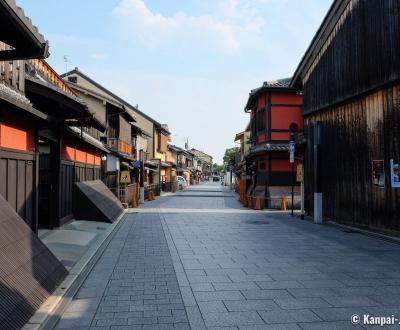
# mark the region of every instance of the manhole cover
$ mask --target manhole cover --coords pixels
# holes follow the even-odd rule
[[[260,225],[264,225],[269,224],[269,222],[264,220],[262,221],[247,221],[244,223],[251,224]]]

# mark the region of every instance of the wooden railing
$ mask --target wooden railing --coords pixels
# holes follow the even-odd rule
[[[125,154],[132,155],[136,155],[134,147],[130,144],[117,138],[108,138],[107,140],[107,144],[112,150],[120,152]]]
[[[119,192],[118,197],[121,202],[122,203],[126,203],[130,207],[133,203],[134,198],[138,199],[137,194],[138,196],[139,191],[138,190],[138,186],[135,182],[134,184],[123,184],[119,186]]]
[[[73,91],[57,73],[43,60],[39,59],[33,59],[27,61],[28,65],[30,65],[35,71],[35,72],[45,80],[63,91],[68,94],[72,96],[77,97],[77,96]]]
[[[23,60],[17,60],[13,61],[0,61],[0,83],[1,83],[13,88],[13,89],[24,93],[25,89],[25,69]],[[11,47],[0,41],[0,51],[3,51],[12,49]]]

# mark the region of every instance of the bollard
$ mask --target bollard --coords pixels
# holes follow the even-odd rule
[[[261,197],[257,196],[255,200],[255,202],[254,209],[257,210],[261,210]]]
[[[283,195],[282,194],[281,205],[280,209],[283,211],[287,211],[286,197],[287,196]]]
[[[253,197],[249,196],[247,198],[247,204],[248,208],[252,208],[252,204],[254,204],[252,202],[252,198]]]

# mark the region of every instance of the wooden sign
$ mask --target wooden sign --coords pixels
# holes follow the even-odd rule
[[[120,183],[131,183],[131,180],[129,171],[121,171],[120,179]]]
[[[300,164],[297,166],[296,181],[299,182],[303,182],[304,178],[304,171],[303,166],[304,165]]]

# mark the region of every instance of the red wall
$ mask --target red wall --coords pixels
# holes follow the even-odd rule
[[[28,151],[35,152],[35,131],[34,126],[31,122],[17,118],[13,118],[12,115],[8,116],[7,114],[7,122],[0,122],[0,147],[8,148],[23,151]]]
[[[274,172],[291,172],[292,170],[292,165],[289,160],[289,152],[287,155],[287,159],[272,159],[271,162],[271,171]],[[269,160],[259,160],[258,163],[258,171],[260,172],[264,172],[268,171],[268,168]],[[295,171],[297,166],[298,165],[302,163],[298,160],[295,160]],[[262,163],[265,163],[265,170],[262,169],[263,166]]]
[[[267,141],[289,141],[290,136],[289,132],[289,128],[292,123],[296,123],[300,131],[304,129],[303,120],[303,106],[302,108],[303,97],[294,92],[289,93],[275,92],[272,91],[258,97],[257,104],[258,109],[263,108],[267,105],[265,101],[268,97],[268,94],[271,93],[271,105],[270,109],[271,123],[269,127],[268,118],[268,113],[266,116],[266,125],[268,129],[275,130],[280,130],[279,132],[271,132],[271,139],[269,139],[269,135],[264,132],[260,132],[257,136],[257,143],[263,143]],[[288,130],[286,132],[281,130]],[[254,110],[253,115],[254,117]]]
[[[66,160],[74,161],[87,164],[96,165],[101,165],[101,155],[99,151],[95,148],[84,143],[78,140],[70,139],[65,139],[63,143],[62,152],[62,158]]]

